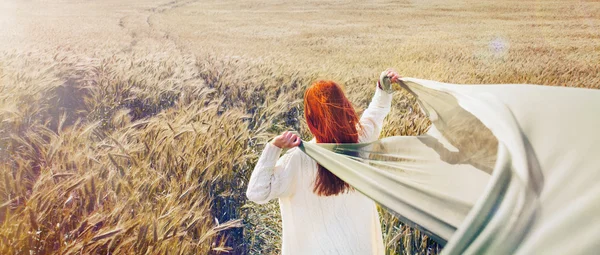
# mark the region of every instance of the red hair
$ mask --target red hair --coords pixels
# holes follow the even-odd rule
[[[332,81],[317,81],[310,86],[306,91],[304,97],[304,113],[309,129],[316,139],[317,143],[358,143],[358,136],[359,120],[354,109],[339,85]],[[347,191],[352,188],[346,183],[321,165],[318,165],[318,171],[313,190],[317,195],[324,196],[336,195]]]

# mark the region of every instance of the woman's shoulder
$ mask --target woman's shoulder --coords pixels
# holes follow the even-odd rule
[[[284,152],[284,155],[288,157],[299,158],[305,159],[312,160],[306,153],[304,153],[300,147],[294,147]],[[306,142],[309,143],[316,143],[316,140],[314,139],[311,140]]]

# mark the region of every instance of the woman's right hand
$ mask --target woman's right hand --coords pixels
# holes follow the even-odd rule
[[[389,93],[393,92],[392,91],[391,83],[395,83],[399,81],[400,78],[402,78],[394,69],[390,68],[387,69],[387,70],[381,73],[380,78],[378,82],[379,88]]]
[[[295,147],[301,144],[302,141],[299,136],[295,134],[290,131],[286,131],[280,135],[275,137],[272,141],[271,143],[276,146],[282,149],[287,149]]]

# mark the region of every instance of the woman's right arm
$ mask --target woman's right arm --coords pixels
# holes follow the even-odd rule
[[[374,95],[367,109],[363,113],[360,119],[360,124],[361,124],[363,133],[359,142],[371,142],[378,139],[383,125],[383,121],[390,111],[392,98],[392,93],[387,92],[383,88],[391,84],[381,84],[384,82],[380,77]],[[390,82],[396,82],[400,77],[397,72],[392,69],[388,69],[382,73],[381,77],[388,77]]]
[[[259,204],[263,204],[273,199],[292,195],[293,187],[295,178],[295,174],[299,171],[301,158],[298,154],[298,149],[291,149],[281,157],[279,157],[283,148],[293,148],[300,144],[300,138],[293,134],[287,132],[275,138],[273,142],[267,143],[251,175],[246,194],[248,199]]]

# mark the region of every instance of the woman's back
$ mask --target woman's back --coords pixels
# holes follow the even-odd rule
[[[248,186],[247,195],[250,200],[259,203],[265,203],[274,198],[278,198],[282,217],[283,240],[282,255],[299,254],[384,254],[384,250],[378,213],[374,202],[359,192],[351,189],[347,192],[329,196],[320,196],[313,192],[318,173],[317,163],[297,148],[290,149],[286,154],[280,157],[282,149],[269,142],[265,147],[255,167]],[[379,136],[384,119],[389,113],[392,95],[377,88],[375,94],[369,106],[364,112],[360,119],[360,126],[358,142],[368,142],[376,140]]]
[[[359,192],[354,190],[334,196],[319,196],[312,191],[317,171],[317,163],[297,148],[289,151],[290,157],[297,158],[299,170],[291,196],[279,198],[283,227],[283,241],[282,254],[383,254],[384,250],[378,213],[374,202]]]

